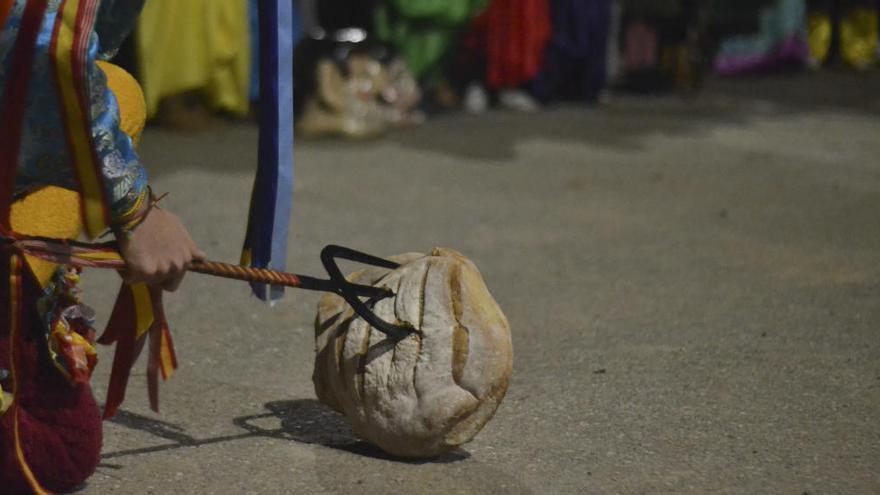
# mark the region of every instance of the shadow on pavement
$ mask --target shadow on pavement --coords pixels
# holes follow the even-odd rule
[[[248,438],[256,436],[252,433],[245,433],[221,436],[205,439],[198,439],[186,434],[182,428],[176,425],[126,411],[119,411],[116,416],[110,422],[131,429],[141,431],[169,441],[170,443],[155,446],[102,453],[102,460],[105,461],[116,458],[142,454],[160,452],[188,447],[195,447]],[[102,462],[99,467],[111,469],[117,469],[120,467],[111,463]]]
[[[309,444],[316,444],[362,456],[409,464],[450,463],[468,459],[471,455],[462,449],[456,449],[434,459],[407,459],[389,455],[377,447],[357,438],[343,416],[331,410],[313,398],[288,401],[274,401],[263,405],[269,412],[237,417],[231,421],[245,432],[204,439],[198,439],[186,434],[183,429],[176,425],[122,410],[111,420],[114,424],[153,435],[169,441],[162,445],[104,453],[101,458],[105,461],[126,456],[160,452],[187,447],[195,447],[256,437],[266,437]],[[117,470],[118,466],[104,462],[101,467]],[[280,420],[280,427],[276,426]]]
[[[169,442],[156,446],[104,453],[101,468],[117,470],[125,467],[106,461],[127,456],[161,452],[188,447],[197,447],[238,440],[263,437],[320,445],[329,448],[316,451],[315,473],[319,483],[332,492],[346,492],[354,489],[362,493],[400,493],[477,495],[487,493],[497,493],[530,495],[535,493],[515,475],[499,468],[488,460],[481,462],[462,449],[454,450],[438,458],[427,460],[403,459],[388,455],[376,447],[359,440],[354,434],[344,418],[312,398],[286,401],[274,401],[264,405],[266,412],[233,418],[233,423],[244,432],[203,439],[198,439],[186,434],[179,426],[122,410],[111,422],[165,439]],[[355,458],[334,456],[333,451],[353,454]]]
[[[358,439],[343,416],[333,411],[314,399],[297,399],[299,400],[270,402],[263,406],[271,412],[265,414],[235,418],[234,423],[241,428],[258,435],[294,440],[302,443],[317,444],[359,455],[385,460],[410,464],[443,463],[457,462],[469,458],[470,454],[461,449],[456,449],[436,458],[427,460],[402,458],[387,454],[376,446]],[[253,424],[253,419],[278,418],[282,422],[279,429],[267,430]]]

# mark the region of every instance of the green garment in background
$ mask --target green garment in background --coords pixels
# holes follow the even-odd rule
[[[376,9],[375,32],[380,40],[389,44],[397,50],[406,61],[410,70],[426,89],[432,89],[443,80],[444,63],[463,30],[467,27],[472,19],[486,8],[490,0],[388,0]]]

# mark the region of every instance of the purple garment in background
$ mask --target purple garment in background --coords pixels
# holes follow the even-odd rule
[[[534,94],[543,101],[558,99],[575,99],[594,102],[606,84],[606,64],[608,40],[610,25],[610,8],[611,0],[551,0],[551,11],[553,32],[547,51],[544,68],[533,83]]]
[[[717,74],[725,76],[732,76],[753,73],[767,72],[793,65],[798,66],[803,65],[809,56],[809,46],[801,34],[794,34],[785,39],[771,51],[763,53],[745,54],[737,56],[717,57],[714,64],[714,69]]]
[[[752,34],[733,36],[722,41],[714,62],[715,72],[722,75],[736,75],[753,72],[765,72],[790,66],[803,66],[809,55],[809,46],[807,40],[807,0],[775,0],[760,10],[758,31]]]

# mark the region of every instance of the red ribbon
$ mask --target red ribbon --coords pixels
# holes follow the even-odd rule
[[[108,419],[114,417],[125,398],[125,394],[132,367],[140,355],[148,338],[150,342],[147,369],[148,394],[152,411],[159,412],[158,376],[160,371],[163,379],[169,378],[178,367],[173,343],[162,305],[162,290],[157,288],[149,287],[149,303],[152,313],[152,321],[142,334],[138,336],[137,320],[139,315],[146,310],[144,302],[137,298],[131,285],[125,284],[121,289],[106,329],[102,336],[98,339],[98,343],[105,345],[116,344],[110,380],[103,418]]]

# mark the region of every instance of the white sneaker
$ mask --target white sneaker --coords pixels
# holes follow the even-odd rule
[[[484,113],[488,110],[489,104],[488,95],[484,87],[474,82],[473,84],[469,85],[465,91],[463,105],[466,112],[472,114],[480,114]]]
[[[501,106],[508,109],[520,112],[534,112],[539,109],[539,105],[535,99],[524,90],[517,89],[515,90],[501,90],[498,95],[498,100]]]

